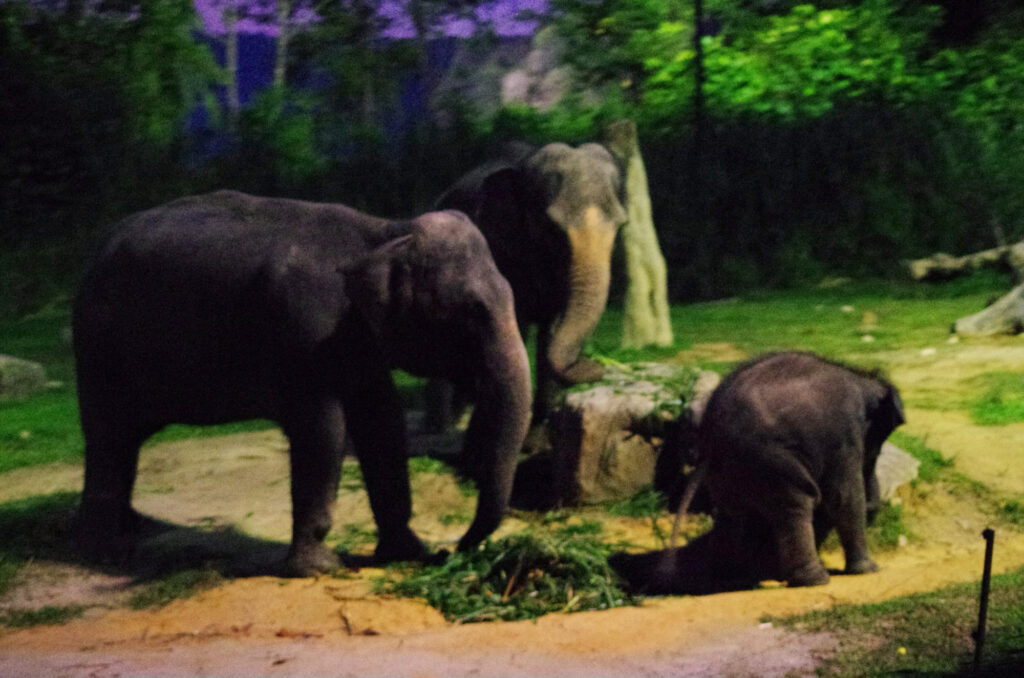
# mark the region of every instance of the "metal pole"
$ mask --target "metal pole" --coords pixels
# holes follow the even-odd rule
[[[981,665],[985,637],[988,602],[990,586],[991,568],[994,539],[994,530],[987,528],[981,533],[986,541],[986,548],[980,597],[978,623],[977,627],[972,635],[975,641],[974,668],[976,672]]]

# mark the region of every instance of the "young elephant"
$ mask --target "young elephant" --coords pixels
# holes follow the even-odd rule
[[[684,513],[694,483],[703,477],[714,506],[715,525],[709,534],[684,548],[638,557],[621,556],[616,562],[626,578],[648,592],[678,592],[717,588],[730,581],[786,580],[790,587],[824,584],[830,579],[816,551],[833,526],[837,529],[846,558],[845,573],[864,573],[878,570],[866,551],[865,526],[870,513],[880,506],[874,467],[884,440],[905,420],[897,388],[873,374],[842,366],[808,353],[785,352],[765,356],[742,365],[722,381],[711,397],[697,432],[698,469],[679,510]]]
[[[286,570],[299,576],[332,569],[338,557],[323,545],[336,496],[345,435],[350,436],[362,469],[379,536],[375,554],[379,561],[422,558],[426,550],[408,526],[411,512],[404,417],[390,371],[395,366],[419,375],[449,378],[471,393],[477,403],[464,443],[467,454],[479,460],[479,498],[475,517],[458,548],[472,548],[496,528],[506,509],[518,454],[528,426],[531,403],[529,365],[516,322],[510,288],[494,264],[483,236],[461,212],[434,212],[406,222],[377,219],[339,205],[264,198],[225,191],[182,199],[129,217],[115,229],[85,273],[74,307],[74,339],[86,467],[79,522],[79,545],[94,557],[124,557],[130,548],[137,517],[129,506],[141,442],[169,423],[209,424],[264,417],[279,422],[290,443],[293,532]]]

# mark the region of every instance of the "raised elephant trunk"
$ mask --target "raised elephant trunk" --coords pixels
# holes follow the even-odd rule
[[[583,223],[577,227],[570,227],[567,231],[573,257],[569,275],[569,300],[565,313],[553,324],[547,358],[554,375],[562,382],[571,384],[595,380],[601,376],[595,365],[579,361],[583,346],[596,327],[606,306],[610,280],[610,260],[617,226],[609,222],[597,206],[589,206],[583,213]]]
[[[469,466],[469,472],[478,484],[478,501],[474,520],[457,547],[463,551],[473,548],[497,528],[508,506],[518,457],[530,422],[531,390],[529,360],[511,314],[504,335],[511,339],[490,352],[486,359],[486,366],[476,385],[476,403],[463,443],[463,458]]]

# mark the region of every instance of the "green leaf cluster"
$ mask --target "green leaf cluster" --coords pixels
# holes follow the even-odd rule
[[[377,583],[382,592],[405,597],[423,598],[452,621],[463,623],[499,620],[515,620],[535,618],[551,612],[572,612],[616,607],[632,604],[632,600],[618,588],[617,577],[608,564],[609,548],[587,526],[565,525],[554,530],[536,526],[500,539],[487,541],[475,551],[454,554],[443,564],[401,574],[395,571]]]

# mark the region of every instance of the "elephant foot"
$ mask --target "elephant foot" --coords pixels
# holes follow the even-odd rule
[[[114,511],[121,519],[107,519],[111,512],[87,509],[80,511],[77,520],[75,535],[77,549],[85,560],[99,564],[120,566],[130,559],[136,549],[137,535],[144,523],[144,518],[129,507],[122,511]]]
[[[567,367],[560,375],[561,379],[569,385],[594,382],[599,380],[605,375],[605,368],[595,361],[585,357],[580,357],[577,361]]]
[[[788,587],[795,587],[814,586],[827,584],[830,580],[829,574],[820,561],[815,560],[797,568],[786,579]]]
[[[878,565],[868,557],[864,557],[864,558],[848,563],[846,568],[843,572],[843,574],[863,574],[877,572],[879,569]]]
[[[336,570],[340,565],[339,556],[332,550],[320,542],[307,545],[299,546],[293,544],[284,564],[284,576],[297,578],[315,576]]]
[[[381,565],[394,562],[412,561],[427,562],[432,558],[429,551],[411,530],[406,530],[404,534],[390,537],[381,536],[375,549],[373,558],[374,564]]]

